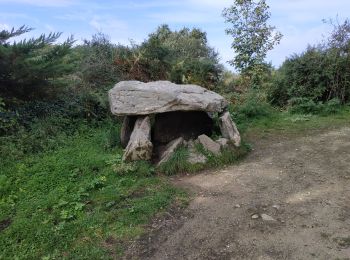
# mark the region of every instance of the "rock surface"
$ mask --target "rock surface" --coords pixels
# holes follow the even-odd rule
[[[130,137],[134,127],[136,119],[136,117],[126,116],[125,116],[123,120],[123,121],[120,134],[120,138],[122,147],[125,148],[127,145],[130,139]]]
[[[144,117],[140,117],[136,119],[135,125],[133,130],[128,144],[125,150],[123,157],[124,161],[147,160],[151,159],[152,155],[153,145],[151,141],[151,125],[149,115]]]
[[[274,218],[268,215],[263,213],[262,215],[261,213],[261,218],[265,221],[276,221]]]
[[[186,140],[195,139],[202,134],[211,135],[214,124],[213,125],[213,120],[209,117],[207,113],[202,111],[177,111],[173,112],[161,113],[155,116],[155,120],[153,128],[152,140],[156,142],[167,143],[179,137],[182,137]]]
[[[114,86],[114,88],[109,91],[109,101],[112,114],[120,116],[127,115],[143,115],[160,113],[174,111],[196,111],[217,112],[221,112],[227,107],[227,103],[221,95],[196,85],[180,85],[172,83],[168,81],[159,81],[144,83],[137,81],[121,81]]]
[[[221,149],[223,149],[227,147],[228,147],[229,141],[227,138],[220,138],[217,140],[215,141],[220,145]]]
[[[214,141],[209,137],[205,135],[200,135],[197,140],[198,140],[199,143],[202,144],[205,149],[215,154],[215,155],[219,155],[220,153],[220,145]]]
[[[241,138],[238,130],[229,113],[229,112],[226,111],[219,119],[219,124],[221,131],[223,137],[226,138],[231,141],[237,147],[239,147],[241,143]]]
[[[192,164],[203,164],[207,162],[207,157],[200,153],[196,151],[195,146],[193,140],[190,140],[187,145],[189,151],[189,155],[187,161]]]
[[[180,137],[176,139],[167,144],[164,150],[160,155],[160,159],[157,165],[159,166],[160,165],[165,162],[169,160],[179,146],[183,144],[184,139],[181,137]]]
[[[201,154],[194,150],[190,150],[189,153],[187,161],[192,164],[203,164],[207,162],[207,157],[202,154]]]

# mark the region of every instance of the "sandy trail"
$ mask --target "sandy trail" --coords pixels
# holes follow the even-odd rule
[[[272,136],[254,143],[254,149],[242,163],[218,171],[202,173],[194,176],[179,177],[173,182],[193,192],[193,199],[186,210],[169,212],[162,219],[155,219],[150,232],[130,247],[125,257],[127,259],[305,259],[350,259],[350,128],[345,127],[340,129],[323,132],[311,132],[302,137],[287,138],[280,136]],[[265,214],[275,220],[263,220],[261,214]]]

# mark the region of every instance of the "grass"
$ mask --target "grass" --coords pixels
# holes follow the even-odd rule
[[[0,165],[0,259],[106,259],[113,258],[121,254],[125,242],[138,236],[144,232],[144,226],[154,214],[165,209],[175,200],[182,202],[186,200],[186,195],[173,187],[164,179],[153,174],[153,169],[143,162],[133,165],[128,168],[117,166],[122,151],[117,148],[106,148],[105,142],[108,138],[108,131],[103,127],[90,129],[86,128],[71,137],[66,137],[62,145],[51,150],[19,157],[15,159],[10,155],[2,154]]]
[[[299,134],[305,131],[313,129],[318,129],[335,128],[349,123],[350,115],[350,106],[345,106],[338,112],[333,114],[325,115],[317,115],[293,114],[286,111],[279,112],[275,110],[269,114],[263,117],[254,118],[242,121],[238,123],[239,130],[247,136],[259,134],[259,135],[276,133],[283,134]]]
[[[204,149],[203,145],[197,144],[195,148],[197,152],[206,156],[208,161],[205,163],[192,164],[188,162],[189,150],[185,147],[180,147],[177,149],[169,160],[161,164],[157,170],[162,173],[169,175],[180,173],[192,173],[200,171],[205,169],[209,169],[217,167],[221,167],[230,164],[232,164],[238,161],[242,158],[249,152],[250,148],[248,144],[244,143],[238,148],[231,148],[223,149],[220,155],[216,155]]]

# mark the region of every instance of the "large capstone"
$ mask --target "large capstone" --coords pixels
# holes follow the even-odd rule
[[[111,111],[114,114],[119,116],[132,115],[144,115],[161,113],[175,111],[195,111],[218,112],[222,112],[227,107],[227,103],[221,95],[196,85],[180,85],[172,83],[168,81],[159,81],[144,83],[137,81],[121,81],[114,86],[114,88],[109,91],[109,100]]]
[[[186,139],[184,140],[196,139],[199,135],[204,134],[210,136],[214,125],[213,121],[206,112],[198,111],[177,111],[175,112],[170,112],[158,114],[155,117],[155,119],[152,140],[158,143],[167,143],[179,137]]]

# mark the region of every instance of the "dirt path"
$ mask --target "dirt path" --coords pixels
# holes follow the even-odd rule
[[[272,137],[254,143],[254,151],[241,163],[216,172],[203,173],[195,176],[182,177],[174,182],[194,192],[194,197],[189,206],[184,212],[169,212],[165,218],[154,221],[152,231],[131,247],[126,254],[126,259],[308,259],[350,259],[350,127],[321,133],[310,133],[306,136],[294,138]],[[263,220],[261,214],[266,214],[275,220]]]

